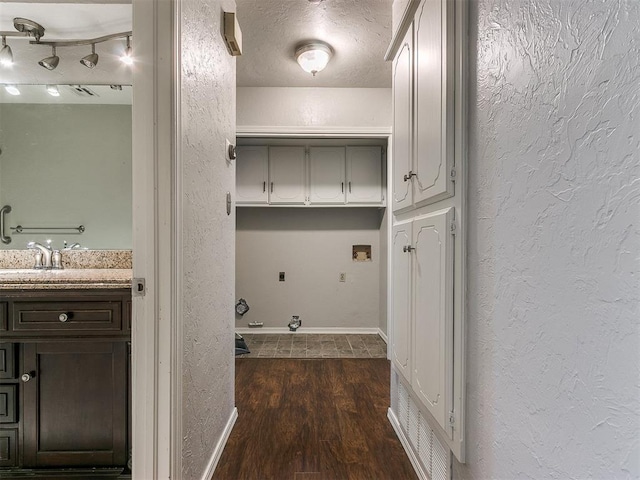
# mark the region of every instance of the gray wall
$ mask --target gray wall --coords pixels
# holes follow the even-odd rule
[[[640,474],[638,373],[640,368],[638,251],[640,244],[638,227],[640,188],[640,85],[639,50],[640,1],[479,0],[471,3],[471,58],[469,179],[467,421],[467,465],[455,465],[455,477],[468,479],[557,478],[638,478]]]
[[[235,185],[235,166],[224,159],[225,139],[235,139],[235,58],[230,56],[222,40],[220,22],[223,11],[235,11],[235,2],[231,0],[194,0],[181,3],[180,27],[181,73],[181,112],[180,123],[182,140],[180,146],[181,168],[182,224],[177,226],[181,247],[178,253],[182,259],[183,310],[179,313],[183,319],[183,410],[182,414],[183,440],[183,479],[201,479],[234,408],[233,314],[235,274],[235,215],[226,213],[225,192],[232,192]]]
[[[88,105],[0,104],[0,167],[2,174],[0,181],[0,205],[12,205],[12,212],[6,217],[9,226],[86,226],[85,234],[72,233],[61,235],[40,234],[12,235],[13,241],[8,245],[0,244],[0,248],[25,248],[27,242],[32,240],[42,242],[51,237],[54,247],[62,248],[62,241],[76,242],[93,249],[130,249],[132,240],[131,179],[132,158],[131,143],[131,105]]]
[[[285,328],[292,315],[300,315],[303,320],[303,327],[337,327],[378,328],[380,316],[380,214],[378,208],[308,208],[242,207],[237,209],[236,265],[236,296],[246,298],[251,310],[235,322],[238,327],[246,327],[249,321],[264,321],[264,326]],[[354,262],[351,257],[352,245],[367,244],[372,245],[372,262]],[[278,275],[280,271],[285,271],[285,282],[279,282]],[[340,272],[346,273],[346,283],[339,282]]]

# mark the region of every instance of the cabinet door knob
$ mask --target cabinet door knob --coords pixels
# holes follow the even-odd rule
[[[68,314],[66,313],[61,313],[58,318],[60,322],[66,322],[69,318]]]
[[[21,378],[22,382],[26,383],[26,382],[30,381],[33,377],[31,373],[25,373],[21,375]]]

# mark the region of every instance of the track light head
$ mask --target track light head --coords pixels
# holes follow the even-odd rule
[[[2,38],[2,47],[0,50],[0,64],[6,67],[13,65],[13,55],[10,46],[6,44],[6,38],[4,35]]]
[[[56,47],[52,45],[52,56],[45,58],[38,62],[39,65],[49,70],[53,70],[57,67],[59,62],[59,58],[56,54]]]
[[[95,52],[95,44],[92,44],[92,53],[88,55],[87,55],[80,60],[81,65],[82,64],[88,68],[93,68],[97,65],[99,57]]]
[[[130,38],[128,35],[126,38],[126,47],[125,51],[121,57],[121,61],[127,65],[132,65],[133,63],[132,50],[130,44]]]

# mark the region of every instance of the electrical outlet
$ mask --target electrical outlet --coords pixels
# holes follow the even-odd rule
[[[285,272],[279,272],[279,280],[280,282],[284,282],[285,280]]]
[[[339,281],[342,282],[346,282],[346,273],[340,273],[339,276]]]

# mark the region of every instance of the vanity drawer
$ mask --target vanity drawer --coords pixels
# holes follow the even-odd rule
[[[0,429],[0,467],[13,467],[18,466],[18,447],[17,443],[18,435],[18,428],[13,428],[11,429]]]
[[[0,386],[0,423],[17,423],[17,392],[18,384],[5,384]]]
[[[8,317],[7,313],[8,309],[8,304],[9,303],[0,301],[0,331],[6,331],[8,327]]]
[[[13,343],[0,343],[0,379],[14,379],[16,375],[15,372],[16,372],[15,365],[16,367],[15,356],[15,348]]]
[[[71,334],[94,335],[120,331],[122,327],[122,301],[93,301],[89,302],[77,301],[16,301],[12,303],[11,326],[14,333],[26,334],[47,332],[54,333],[65,332]]]

